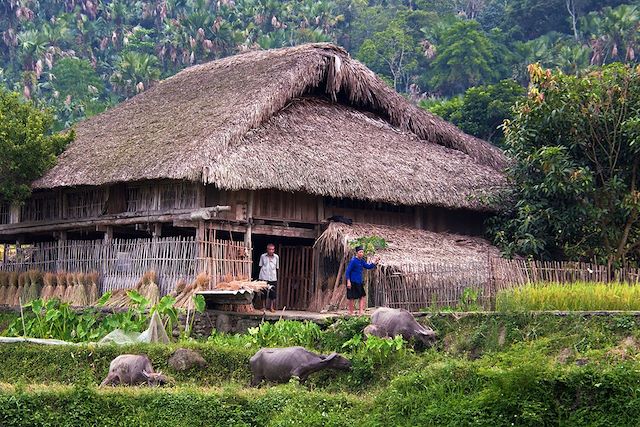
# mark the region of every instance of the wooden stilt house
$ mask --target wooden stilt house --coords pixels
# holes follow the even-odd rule
[[[4,268],[21,268],[98,270],[105,290],[131,285],[146,269],[156,269],[162,292],[169,292],[179,279],[189,280],[200,271],[208,271],[214,281],[227,274],[257,277],[256,261],[268,242],[274,242],[281,257],[279,306],[321,309],[319,299],[331,273],[335,281],[339,260],[326,268],[321,264],[350,236],[384,233],[392,244],[400,236],[413,235],[410,246],[421,248],[406,261],[421,263],[454,252],[458,259],[483,257],[494,248],[474,236],[481,234],[483,221],[493,210],[482,201],[506,183],[502,171],[507,159],[497,147],[465,134],[452,125],[408,102],[342,49],[329,44],[310,44],[284,49],[250,52],[189,68],[108,111],[77,124],[76,137],[47,174],[33,183],[33,195],[23,206],[0,205],[0,242],[13,245],[17,254],[5,250]],[[327,225],[331,216],[351,218],[355,225]]]

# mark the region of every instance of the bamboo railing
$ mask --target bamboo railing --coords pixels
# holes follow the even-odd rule
[[[102,240],[77,241],[43,242],[20,248],[16,254],[0,264],[0,270],[11,271],[24,271],[35,269],[44,272],[48,271],[83,272],[97,271],[100,276],[102,292],[135,286],[145,272],[151,270],[156,272],[159,287],[163,295],[172,291],[178,281],[183,280],[189,284],[201,271],[210,274],[212,282],[218,281],[226,275],[251,277],[251,249],[243,243],[217,239],[197,241],[192,237],[165,237],[144,239],[113,239],[110,243]]]

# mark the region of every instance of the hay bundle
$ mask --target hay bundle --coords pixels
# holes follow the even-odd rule
[[[39,271],[35,270],[29,270],[27,273],[27,278],[25,282],[25,287],[23,303],[32,301],[40,298],[41,291],[42,287],[41,280],[42,282],[42,275]]]
[[[7,293],[5,297],[5,303],[8,305],[14,305],[15,296],[18,292],[18,281],[19,275],[15,272],[10,272],[8,280],[8,288]]]
[[[119,308],[125,308],[129,306],[130,300],[126,293],[132,289],[118,289],[113,291],[111,296],[105,304],[106,307]]]
[[[71,296],[71,304],[75,306],[84,306],[88,305],[88,299],[85,280],[85,274],[81,273],[77,273],[73,275],[73,280],[74,284],[73,288],[73,292]]]
[[[194,308],[193,296],[196,292],[206,290],[209,288],[210,278],[206,273],[200,273],[196,278],[192,284],[185,286],[182,292],[178,293],[176,299],[175,307],[190,310]]]
[[[220,282],[215,285],[213,289],[222,290],[230,290],[234,291],[239,290],[250,290],[257,293],[261,292],[267,289],[268,285],[266,281],[258,281],[238,280],[234,280],[229,282]]]
[[[28,279],[28,278],[27,274],[23,272],[18,275],[18,287],[15,295],[13,301],[13,305],[16,306],[20,305],[21,302],[24,302],[25,290],[25,283]]]
[[[63,303],[66,292],[66,274],[63,272],[58,272],[55,277],[56,283],[55,289],[52,296],[52,299],[56,299]]]
[[[157,284],[157,276],[154,270],[149,271],[145,272],[142,278],[136,286],[136,290],[144,297],[150,302],[150,306],[154,306],[159,302],[160,298],[160,292],[159,288]]]
[[[55,274],[48,272],[43,275],[43,281],[44,285],[41,292],[40,296],[43,301],[51,300],[55,291],[55,285],[56,283]]]
[[[73,299],[73,296],[75,292],[74,288],[75,286],[75,278],[73,274],[71,273],[67,273],[66,276],[66,287],[65,292],[63,298],[63,302],[72,303]]]
[[[87,294],[88,300],[89,305],[95,305],[99,298],[99,293],[97,284],[99,276],[97,272],[93,271],[87,275],[89,282]]]
[[[6,304],[6,297],[8,290],[9,280],[9,276],[8,272],[0,271],[0,304]]]

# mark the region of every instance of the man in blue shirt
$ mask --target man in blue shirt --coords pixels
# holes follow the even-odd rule
[[[353,315],[354,309],[354,300],[359,300],[359,314],[363,315],[366,302],[365,297],[366,295],[363,284],[363,269],[371,269],[375,268],[378,261],[377,257],[374,258],[372,263],[367,263],[364,257],[364,250],[362,246],[355,247],[356,254],[350,261],[347,267],[345,275],[347,286],[347,297],[349,310],[349,314]]]

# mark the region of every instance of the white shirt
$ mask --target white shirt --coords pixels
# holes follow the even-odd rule
[[[277,271],[279,268],[279,256],[276,254],[270,257],[267,253],[263,253],[260,258],[259,265],[261,267],[259,275],[259,280],[270,281],[277,281]]]

